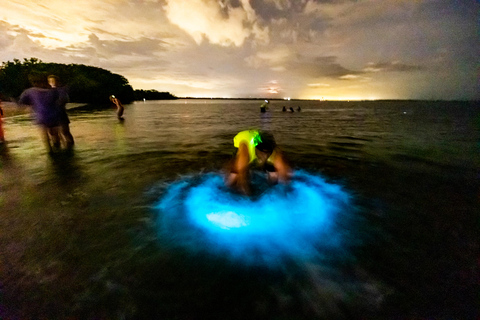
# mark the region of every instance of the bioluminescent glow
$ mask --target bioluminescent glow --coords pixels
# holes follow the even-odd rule
[[[243,215],[238,215],[237,213],[229,211],[230,212],[225,212],[213,213],[207,214],[206,217],[209,221],[223,229],[237,228],[246,226],[249,224],[246,219]]]
[[[327,183],[322,177],[301,171],[296,171],[294,177],[289,185],[281,185],[267,186],[264,178],[259,175],[254,175],[253,184],[258,192],[253,198],[237,194],[225,187],[222,175],[217,173],[204,174],[183,179],[168,186],[164,195],[157,205],[159,234],[162,239],[172,245],[196,252],[208,252],[238,259],[246,263],[270,263],[279,260],[283,257],[314,257],[323,251],[341,249],[343,232],[337,228],[337,221],[350,209],[349,196],[339,185]]]

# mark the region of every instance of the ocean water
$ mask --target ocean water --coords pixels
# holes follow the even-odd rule
[[[7,144],[0,153],[0,318],[163,319],[409,319],[413,318],[474,319],[477,315],[479,231],[480,105],[467,102],[407,101],[336,102],[322,101],[272,101],[267,113],[259,113],[259,100],[179,100],[137,102],[126,106],[123,123],[117,120],[113,109],[104,110],[69,104],[70,127],[76,143],[73,153],[48,155],[29,114],[3,119]],[[295,172],[291,189],[263,184],[261,177],[254,182],[262,192],[259,199],[246,199],[222,189],[222,170],[234,152],[233,138],[238,131],[253,128],[271,131]],[[243,234],[235,228],[249,225],[256,226]],[[224,222],[227,217],[229,222],[217,230],[210,228]],[[257,220],[257,211],[271,213]],[[293,107],[295,112],[282,112],[282,107]]]

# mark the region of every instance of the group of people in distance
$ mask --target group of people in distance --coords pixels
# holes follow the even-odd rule
[[[282,111],[285,112],[287,111],[286,107],[284,106],[283,105]],[[294,111],[293,107],[290,107],[289,110],[290,112],[294,112]],[[300,105],[297,109],[297,112],[300,112],[301,110]]]
[[[43,74],[31,74],[29,77],[32,86],[24,91],[20,96],[17,104],[32,106],[35,114],[37,124],[40,126],[42,137],[49,153],[60,150],[62,143],[66,150],[71,150],[74,144],[74,140],[69,127],[70,122],[66,110],[66,105],[69,101],[69,97],[64,87],[59,86],[59,78],[54,75],[46,76]]]

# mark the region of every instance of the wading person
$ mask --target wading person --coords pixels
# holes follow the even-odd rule
[[[123,120],[123,116],[124,108],[122,104],[118,98],[117,98],[113,95],[110,96],[110,101],[116,106],[117,110],[116,109],[117,117],[119,120]]]
[[[251,168],[257,167],[263,170],[267,171],[269,181],[274,183],[279,182],[287,183],[290,179],[291,175],[291,168],[286,162],[282,153],[276,144],[274,137],[269,133],[256,130],[245,130],[237,134],[234,138],[234,145],[237,149],[234,159],[228,164],[226,182],[227,186],[231,187],[245,194],[250,194],[250,176],[249,172]]]
[[[58,95],[57,104],[59,115],[60,132],[63,140],[65,141],[65,145],[67,149],[71,149],[74,144],[74,139],[70,131],[69,123],[70,123],[66,110],[66,105],[69,101],[69,97],[65,87],[59,86],[60,82],[58,77],[54,75],[48,75],[48,82],[51,88],[58,91]]]
[[[5,141],[4,133],[3,128],[3,115],[2,102],[0,98],[0,144],[3,144]]]
[[[18,105],[27,105],[31,106],[35,114],[36,122],[40,127],[42,137],[49,153],[57,150],[60,146],[59,132],[60,130],[60,114],[58,104],[59,95],[58,91],[51,88],[48,84],[46,75],[40,74],[33,74],[28,77],[32,87],[25,90],[21,95],[18,101]]]
[[[265,100],[260,107],[260,109],[261,113],[265,113],[267,111],[269,102],[268,100]]]

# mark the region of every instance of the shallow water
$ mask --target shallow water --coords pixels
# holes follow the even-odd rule
[[[113,109],[99,110],[69,105],[70,127],[76,143],[74,153],[49,156],[42,145],[39,133],[27,114],[4,119],[5,135],[8,143],[1,153],[0,232],[0,317],[95,318],[175,319],[222,318],[326,319],[431,317],[436,318],[476,318],[475,296],[478,291],[478,241],[480,108],[478,104],[459,102],[417,102],[405,101],[359,102],[273,101],[268,112],[261,115],[258,101],[210,100],[141,101],[125,107],[125,122],[118,122]],[[193,243],[202,239],[195,232],[169,233],[160,224],[166,213],[156,206],[176,183],[202,178],[209,174],[219,175],[234,151],[232,140],[237,131],[258,128],[271,131],[294,168],[338,186],[350,196],[349,208],[338,214],[334,236],[342,235],[341,245],[322,246],[313,234],[307,241],[317,249],[313,259],[289,254],[280,263],[253,265],[229,257],[224,251],[184,245],[176,236],[190,236]],[[281,112],[283,105],[302,108],[301,112]]]

